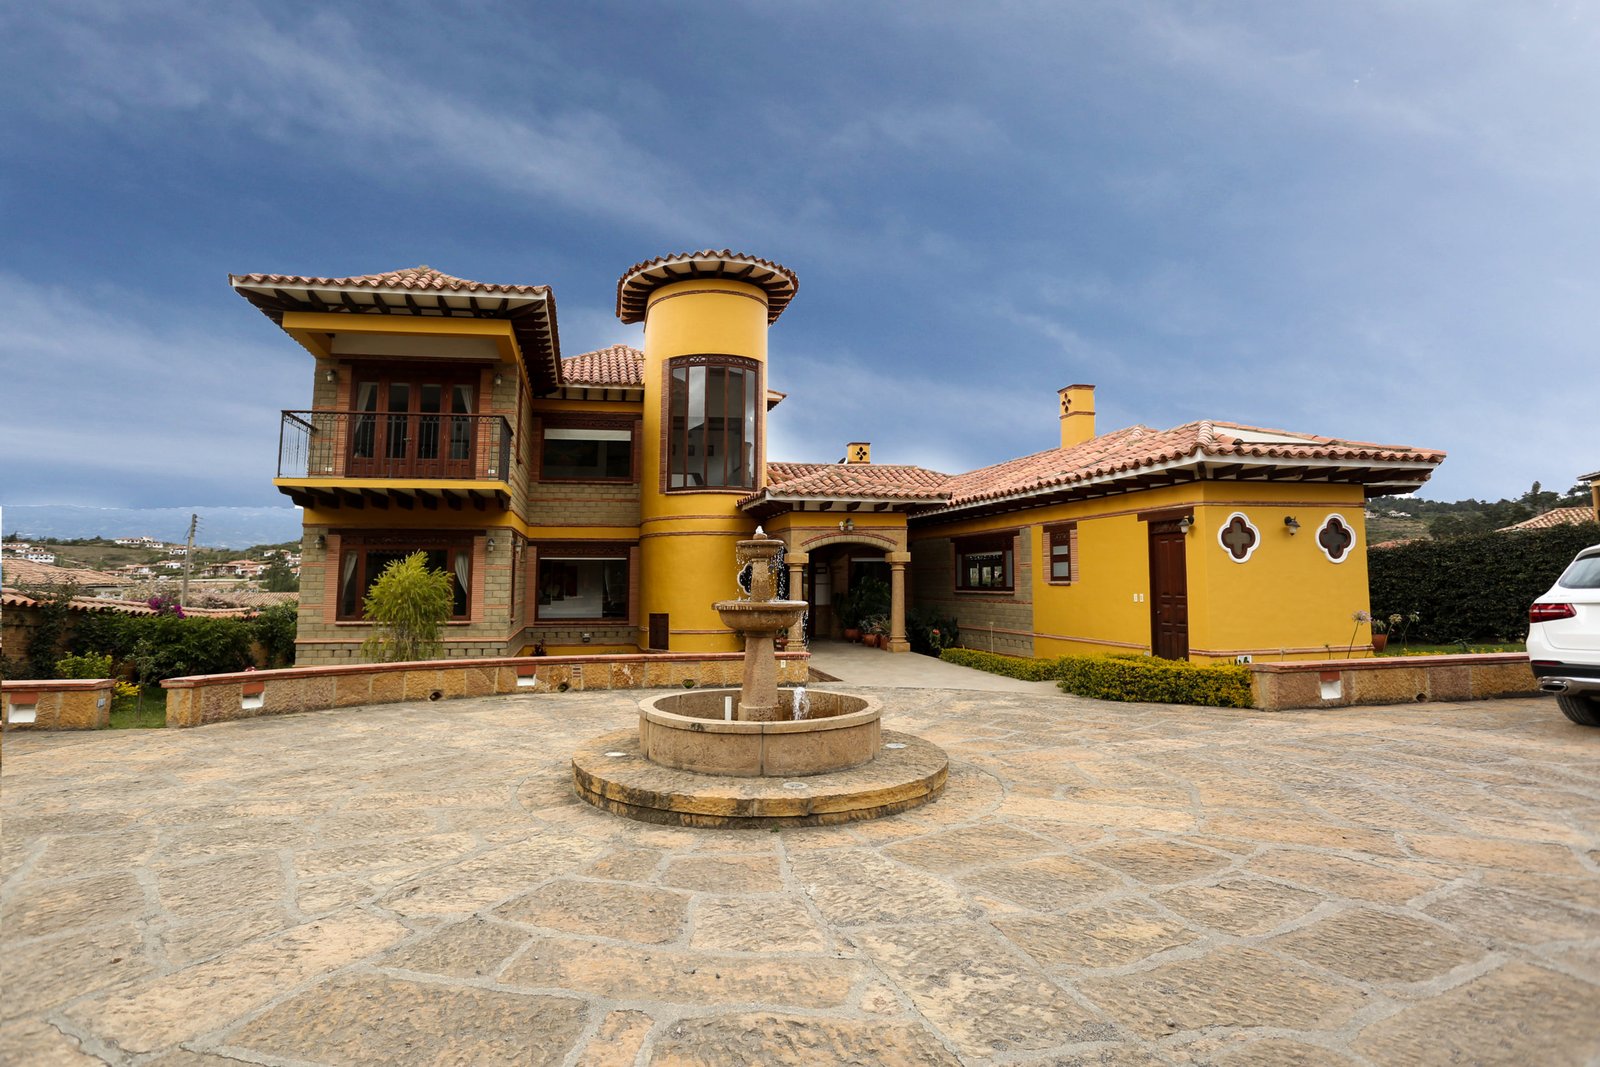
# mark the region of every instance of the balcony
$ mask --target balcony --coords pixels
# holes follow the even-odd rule
[[[468,504],[485,511],[492,502],[502,508],[509,507],[512,430],[504,416],[336,411],[282,411],[276,485],[302,507],[388,507],[438,509],[441,505],[457,510]]]

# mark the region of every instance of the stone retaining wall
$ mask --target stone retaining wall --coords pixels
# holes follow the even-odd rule
[[[679,688],[691,681],[695,687],[738,686],[742,680],[743,653],[672,654],[668,653],[548,657],[507,657],[472,660],[445,660],[407,663],[322,666],[169,679],[161,684],[167,691],[167,726],[180,728],[253,717],[395,702],[509,694],[620,689]],[[809,653],[778,653],[779,684],[805,684]]]
[[[1460,701],[1537,694],[1537,687],[1526,653],[1392,657],[1257,664],[1251,665],[1253,698],[1258,709],[1275,710],[1438,701]]]
[[[73,680],[49,679],[45,680],[17,680],[0,682],[0,700],[3,704],[4,721],[7,729],[69,730],[101,729],[108,727],[114,681],[110,679]]]

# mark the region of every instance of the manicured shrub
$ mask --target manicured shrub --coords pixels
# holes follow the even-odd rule
[[[111,677],[112,657],[108,654],[87,653],[82,655],[72,655],[60,659],[55,663],[53,677],[63,679],[101,679]]]
[[[1068,656],[1051,662],[1059,687],[1068,693],[1105,700],[1247,708],[1253,705],[1248,667],[1229,664],[1204,665],[1142,656]]]
[[[1056,661],[1026,658],[962,648],[946,648],[939,655],[942,660],[971,668],[1026,681],[1045,681],[1054,680],[1060,676],[1054,673]]]
[[[1229,707],[1252,707],[1250,673],[1247,667],[1228,664],[1202,665],[1142,656],[1067,656],[1054,659],[1033,659],[965,649],[945,649],[939,658],[964,666],[1027,681],[1055,681],[1067,693],[1108,700]]]
[[[447,571],[428,569],[426,553],[420,551],[386,566],[365,597],[363,604],[365,618],[374,625],[374,633],[361,646],[361,656],[372,662],[405,662],[434,658],[442,654],[442,630],[453,609],[453,578]]]
[[[1580,549],[1600,542],[1600,525],[1588,525],[1424,540],[1369,553],[1369,594],[1372,613],[1382,618],[1394,613],[1420,615],[1407,634],[1408,641],[1443,644],[1459,641],[1520,641],[1527,634],[1527,609],[1534,599],[1546,591]]]
[[[105,612],[86,614],[75,628],[72,641],[74,652],[109,655],[114,665],[131,664],[135,673],[145,684],[179,676],[235,672],[254,665],[252,646],[255,634],[251,625],[241,619],[184,617],[176,614],[139,615]]]

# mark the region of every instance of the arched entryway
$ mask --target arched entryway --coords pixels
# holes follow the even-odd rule
[[[787,553],[791,595],[799,595],[811,605],[803,624],[804,634],[792,634],[790,639],[821,640],[843,640],[847,623],[879,619],[887,637],[889,651],[910,650],[905,637],[905,568],[910,556],[903,549],[903,529],[877,532],[848,531],[844,532],[790,531],[795,536]]]

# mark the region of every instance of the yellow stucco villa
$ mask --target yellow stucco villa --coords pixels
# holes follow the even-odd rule
[[[769,461],[766,424],[784,395],[770,387],[767,334],[797,292],[797,277],[781,264],[727,250],[664,256],[629,267],[617,284],[618,319],[644,325],[644,351],[622,345],[563,359],[551,289],[464,281],[421,267],[362,277],[230,276],[231,285],[314,357],[310,409],[283,412],[276,485],[304,510],[298,663],[312,665],[353,660],[365,635],[362,594],[388,562],[418,550],[456,578],[455,614],[445,641],[450,657],[652,651],[734,651],[735,640],[710,606],[733,591],[733,542],[760,526],[784,542],[789,593],[814,605],[789,641],[838,636],[838,604],[854,583],[880,578],[891,588],[887,648],[905,652],[907,609],[933,611],[958,621],[963,645],[1022,655],[1142,651],[1175,659],[1320,658],[1352,643],[1353,615],[1368,608],[1363,505],[1369,497],[1417,490],[1444,454],[1204,420],[1162,431],[1139,426],[1097,433],[1092,385],[1068,385],[1055,396],[1060,446],[961,475],[872,462],[869,443],[851,442],[837,464]]]

